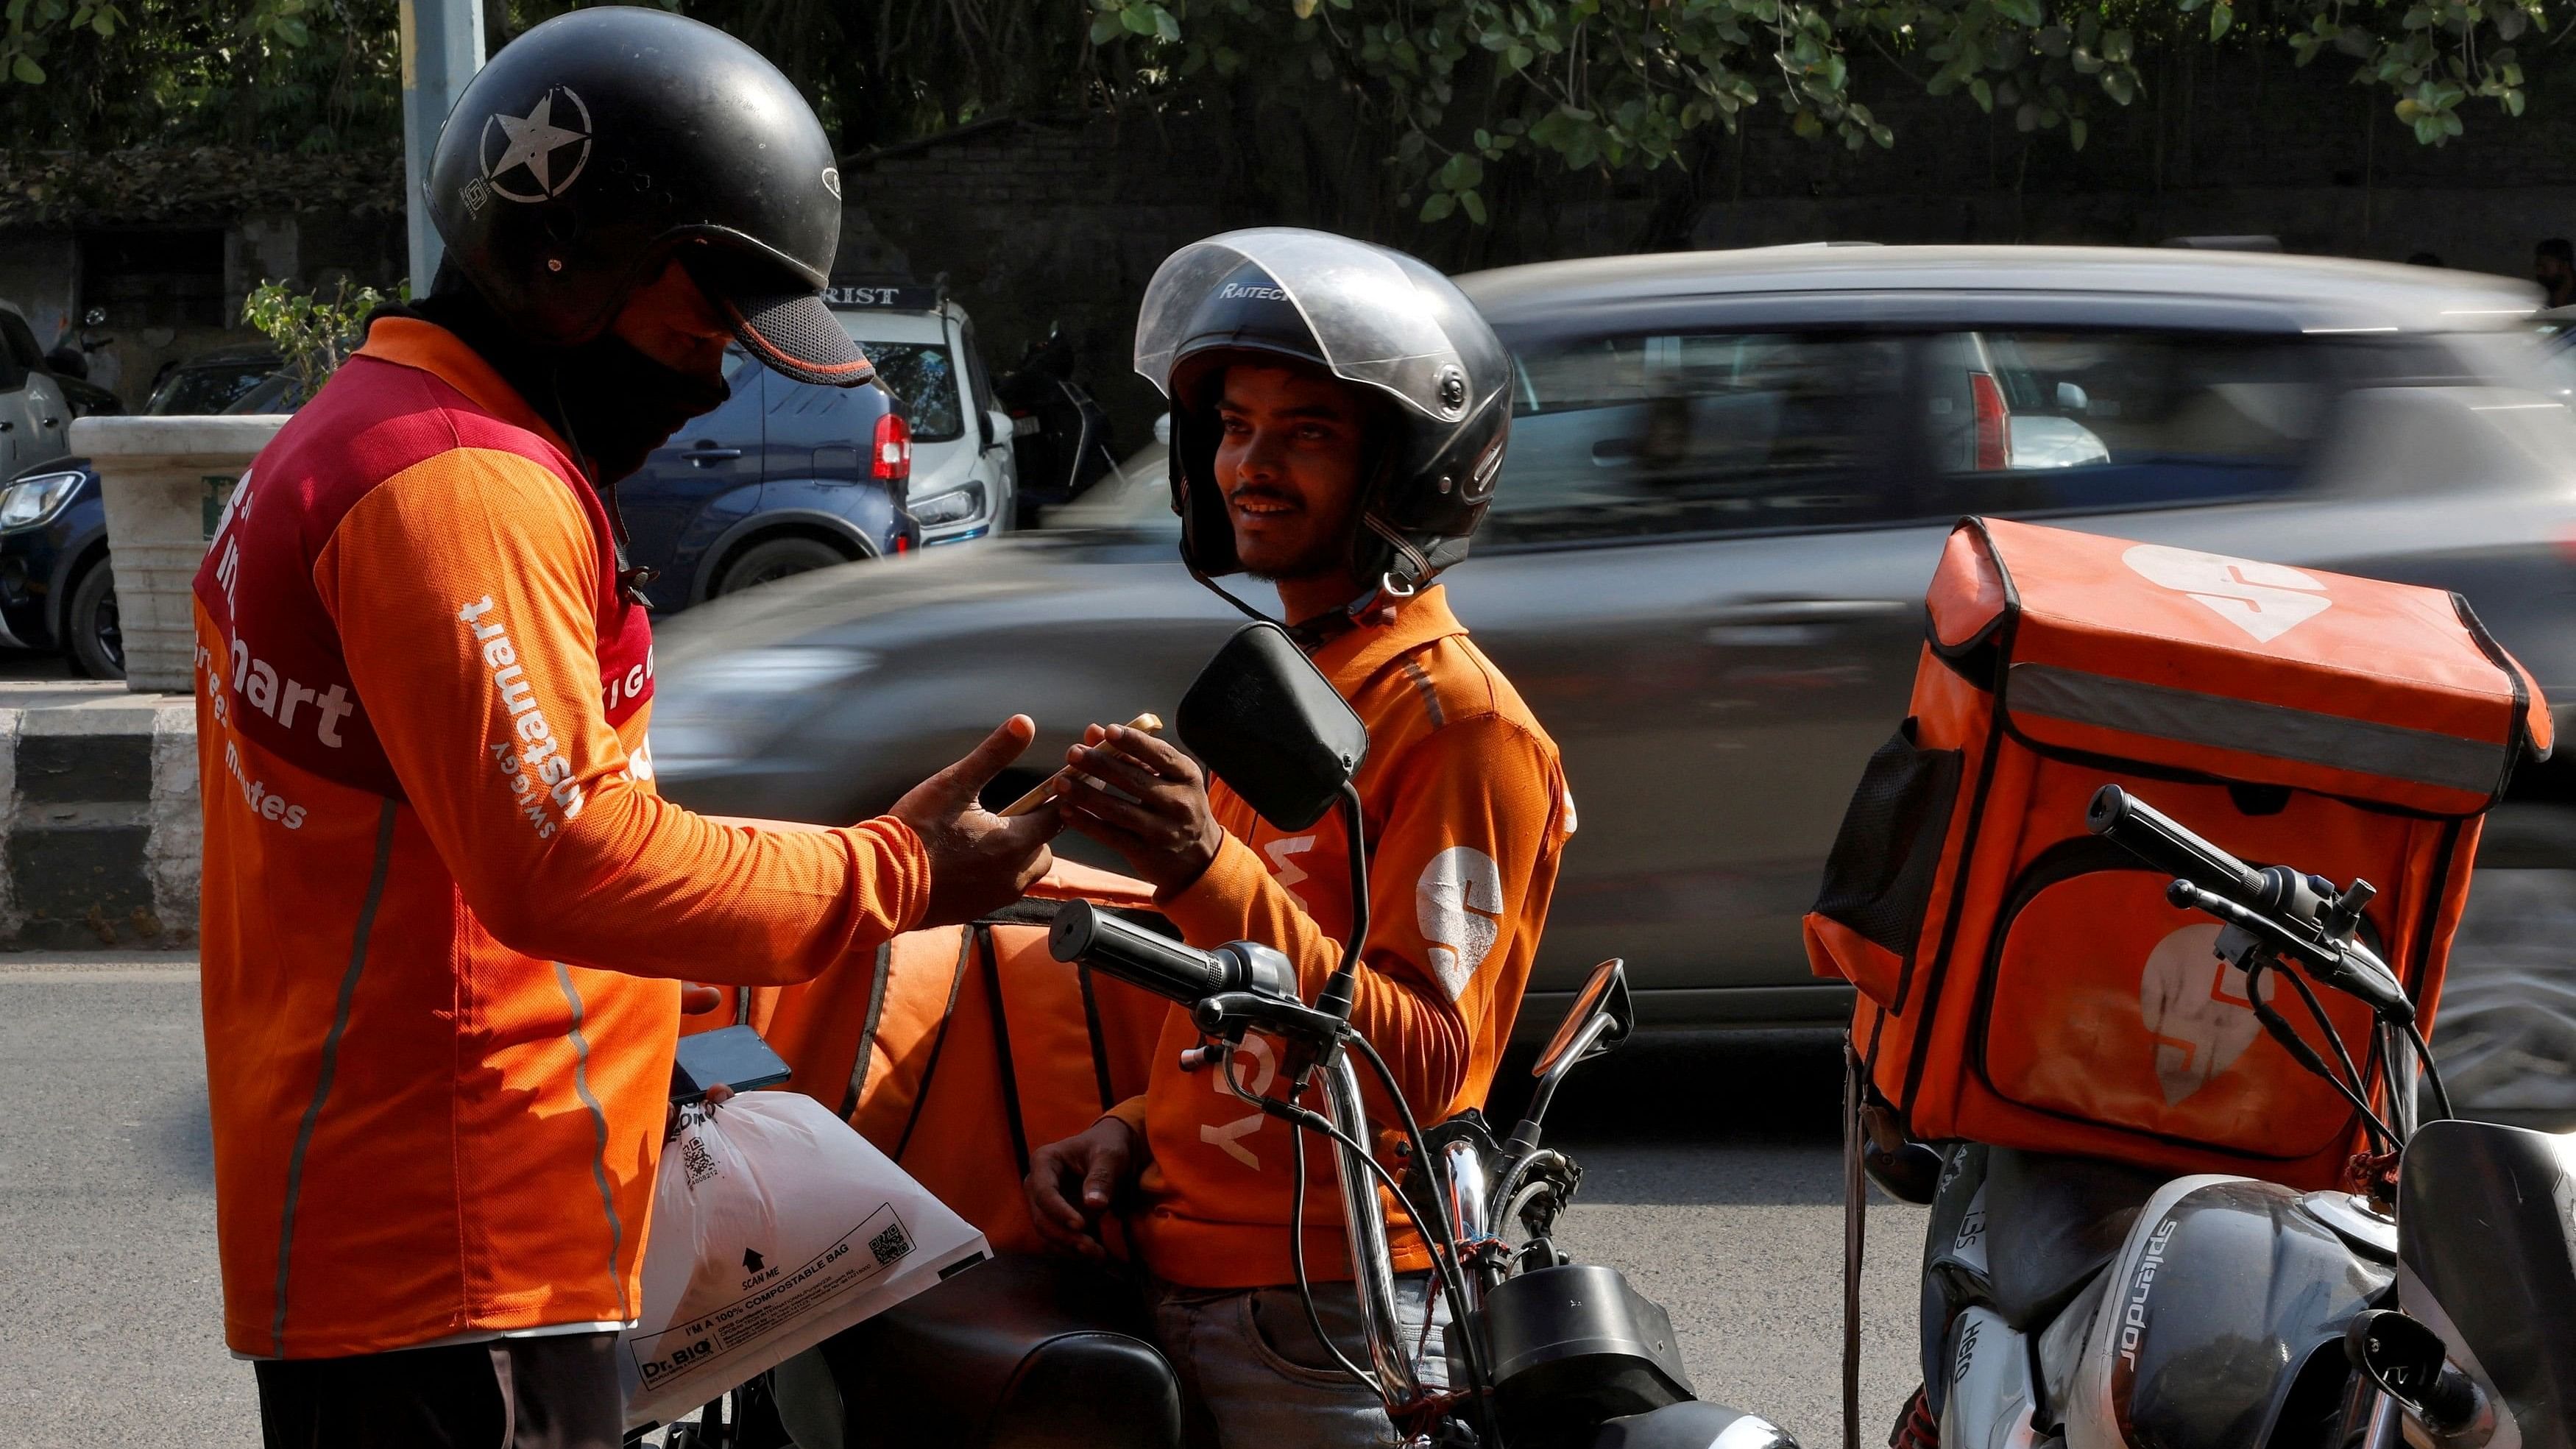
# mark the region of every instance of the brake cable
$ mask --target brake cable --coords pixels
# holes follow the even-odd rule
[[[1226,1055],[1224,1082],[1230,1091],[1249,1106],[1303,1129],[1316,1132],[1355,1155],[1399,1202],[1404,1200],[1402,1186],[1373,1154],[1328,1118],[1289,1101],[1257,1096],[1245,1089],[1234,1073],[1232,1052]],[[1475,1393],[1496,1449],[1506,1449],[1493,1409],[1494,1387],[1473,1333],[1455,1263],[1444,1263],[1438,1246],[1416,1221],[1413,1230],[1424,1239],[1454,1324],[1467,1336],[1462,1340]],[[1394,1405],[1373,1375],[1357,1370],[1326,1337],[1325,1345],[1354,1377],[1372,1389],[1393,1415]],[[1303,1197],[1301,1192],[1292,1217],[1292,1260],[1303,1260],[1302,1225]],[[1320,1317],[1314,1313],[1310,1286],[1301,1279],[1301,1297],[1305,1299],[1311,1324],[1320,1332]],[[1381,1073],[1387,1071],[1372,1049],[1365,1051]],[[1345,1037],[1366,1047],[1365,1039],[1354,1030]],[[1302,1175],[1303,1157],[1301,1142],[1295,1158]],[[1402,1102],[1389,1080],[1390,1091]]]

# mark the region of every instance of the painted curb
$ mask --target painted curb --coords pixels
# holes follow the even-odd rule
[[[197,939],[201,831],[192,702],[186,697],[126,693],[122,685],[0,685],[0,950],[80,951],[185,948]]]

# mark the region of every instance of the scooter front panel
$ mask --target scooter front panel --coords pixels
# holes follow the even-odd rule
[[[2227,1176],[2194,1176],[2170,1182],[2145,1205],[2115,1261],[2065,1418],[2068,1449],[2234,1449],[2265,1444],[2301,1372],[2317,1352],[2339,1353],[2344,1326],[2392,1281],[2391,1269],[2363,1257],[2298,1206],[2300,1194],[2278,1184]]]

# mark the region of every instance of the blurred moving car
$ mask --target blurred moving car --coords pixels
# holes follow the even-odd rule
[[[1667,1027],[1840,1022],[1850,997],[1808,975],[1797,928],[1863,763],[1904,713],[1924,626],[1920,599],[1950,525],[1963,513],[2003,514],[2217,553],[2458,589],[2565,711],[2576,693],[2576,418],[2553,392],[2527,286],[2426,268],[2186,250],[1886,247],[1684,253],[1534,265],[1461,279],[1521,361],[1511,454],[1473,558],[1447,575],[1456,608],[1562,746],[1583,826],[1560,879],[1534,990],[1566,992],[1591,960],[1625,955],[1643,1021]],[[665,792],[728,813],[844,820],[878,809],[1016,709],[1041,720],[1040,761],[1087,722],[1170,708],[1235,616],[1183,574],[1156,490],[1127,485],[1142,512],[1122,525],[1026,535],[969,558],[819,578],[720,610],[662,635],[654,755]],[[2483,1104],[2576,1107],[2576,981],[2562,944],[2540,995],[2479,954],[2474,931],[2451,976],[2444,1051]],[[2564,822],[2569,769],[2528,770],[2505,818]],[[2554,873],[2545,887],[2576,903],[2576,841],[2542,828],[2516,865]]]
[[[902,285],[837,285],[824,293],[828,307],[870,359],[910,428],[913,468],[908,508],[921,528],[924,547],[965,541],[1016,527],[1020,484],[1014,458],[1012,420],[1002,408],[967,313],[935,286]]]

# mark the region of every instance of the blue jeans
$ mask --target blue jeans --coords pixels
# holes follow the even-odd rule
[[[1155,1281],[1147,1290],[1158,1340],[1190,1395],[1213,1419],[1220,1449],[1281,1449],[1281,1445],[1335,1449],[1398,1445],[1400,1441],[1375,1392],[1348,1377],[1316,1338],[1294,1286],[1248,1289],[1199,1289]],[[1408,1347],[1421,1339],[1426,1307],[1434,1311],[1427,1360],[1421,1371],[1428,1387],[1445,1387],[1445,1306],[1425,1273],[1397,1278],[1398,1309]],[[1372,1367],[1350,1282],[1317,1283],[1316,1308],[1335,1344],[1359,1367]]]

